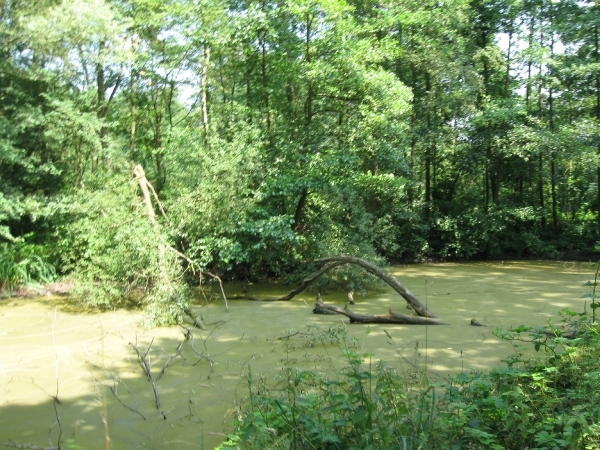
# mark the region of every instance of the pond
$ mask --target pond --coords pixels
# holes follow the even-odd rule
[[[521,324],[543,325],[562,308],[583,311],[586,288],[581,285],[594,275],[590,263],[500,261],[496,262],[425,264],[392,267],[391,272],[449,326],[387,325],[347,324],[340,315],[312,315],[316,292],[304,292],[289,302],[260,302],[231,299],[228,313],[220,300],[194,306],[209,325],[206,331],[195,329],[186,341],[184,327],[145,329],[139,326],[140,313],[120,310],[102,313],[88,313],[75,309],[64,298],[0,299],[0,442],[50,447],[60,440],[87,449],[155,449],[212,448],[222,442],[241,401],[247,394],[248,369],[274,383],[277,375],[286,364],[325,371],[344,367],[339,345],[318,339],[329,329],[347,336],[347,342],[372,355],[372,361],[383,359],[388,365],[408,374],[425,371],[432,379],[463,371],[488,369],[501,364],[500,360],[511,353],[510,345],[497,339],[492,333],[495,327],[507,328]],[[406,314],[405,301],[390,289],[362,296],[355,293],[354,311],[366,314],[384,314],[390,308]],[[281,295],[291,288],[273,283],[249,285],[248,294],[259,297]],[[152,385],[142,370],[134,346],[147,358],[160,402],[158,409]],[[342,306],[347,299],[344,292],[329,292],[322,295],[325,302]],[[228,296],[242,292],[239,284],[226,285]],[[486,326],[469,326],[473,317]],[[173,357],[162,375],[158,378],[169,357]]]

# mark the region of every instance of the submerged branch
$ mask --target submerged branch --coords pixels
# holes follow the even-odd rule
[[[146,418],[139,410],[137,406],[137,400],[136,403],[136,408],[133,408],[126,404],[120,397],[117,392],[117,383],[113,376],[113,386],[108,386],[110,390],[114,396],[121,404],[123,406],[127,409],[139,415],[144,419],[142,420],[146,420]],[[126,388],[131,395],[131,393],[127,387]],[[135,401],[135,396],[134,399]]]
[[[158,392],[154,377],[153,376],[150,369],[150,366],[147,360],[147,356],[149,352],[153,342],[154,338],[153,338],[144,355],[140,351],[137,346],[132,343],[129,343],[139,356],[140,363],[152,386],[155,398],[155,401],[157,409],[160,409],[160,401]]]
[[[324,311],[328,311],[344,315],[349,318],[351,323],[366,323],[383,324],[381,323],[394,324],[421,325],[447,325],[447,324],[434,319],[423,317],[413,316],[396,313],[390,309],[388,314],[376,315],[366,315],[355,313],[349,310],[347,305],[343,309],[333,305],[325,304],[319,296],[315,305],[313,312],[318,313],[323,313]]]

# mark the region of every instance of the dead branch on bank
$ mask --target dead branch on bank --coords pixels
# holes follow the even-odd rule
[[[351,323],[359,323],[380,324],[384,323],[391,324],[420,325],[446,325],[448,324],[426,317],[413,316],[396,313],[390,309],[388,314],[378,315],[366,315],[355,313],[349,310],[347,304],[343,309],[333,305],[325,304],[319,296],[315,305],[313,312],[318,313],[325,311],[341,314],[349,318]]]

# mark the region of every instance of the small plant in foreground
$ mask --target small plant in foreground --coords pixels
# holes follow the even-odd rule
[[[596,309],[600,306],[600,302],[596,301],[600,296],[595,293],[597,289],[600,276],[600,260],[593,265],[595,266],[594,281],[589,281],[584,284],[584,286],[591,287],[591,292],[583,295],[582,298],[591,298],[591,302],[590,306],[592,310],[592,322],[596,324]],[[600,251],[600,245],[596,245],[595,248],[596,251]]]

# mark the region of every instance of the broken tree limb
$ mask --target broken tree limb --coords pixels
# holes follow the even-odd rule
[[[194,326],[203,330],[206,330],[206,327],[203,322],[202,318],[195,314],[195,313],[191,308],[187,307],[188,308],[184,308],[184,313],[187,315],[192,319]]]
[[[161,378],[171,361],[181,355],[182,342],[177,346],[175,356],[167,355],[167,359],[158,375],[154,377],[151,371],[151,365],[148,360],[148,356],[150,352],[154,339],[154,337],[150,343],[144,354],[142,354],[136,344],[130,342],[129,344],[136,352],[139,358],[139,362],[143,370],[151,384],[154,392],[156,407],[160,410],[160,401],[158,391],[156,384]]]
[[[432,318],[436,317],[434,313],[429,310],[417,297],[404,286],[392,275],[383,269],[370,262],[360,258],[348,256],[336,256],[323,258],[313,261],[317,263],[334,264],[340,265],[343,264],[355,264],[361,266],[368,272],[376,276],[384,281],[388,284],[406,300],[419,316]],[[329,271],[336,266],[327,266]]]
[[[390,309],[388,314],[376,315],[366,315],[355,313],[349,310],[347,304],[343,309],[333,305],[326,305],[321,299],[317,299],[313,313],[323,313],[326,311],[341,314],[349,318],[351,323],[365,323],[382,324],[380,323],[393,324],[420,325],[447,325],[447,324],[431,318],[400,314],[395,312]]]

